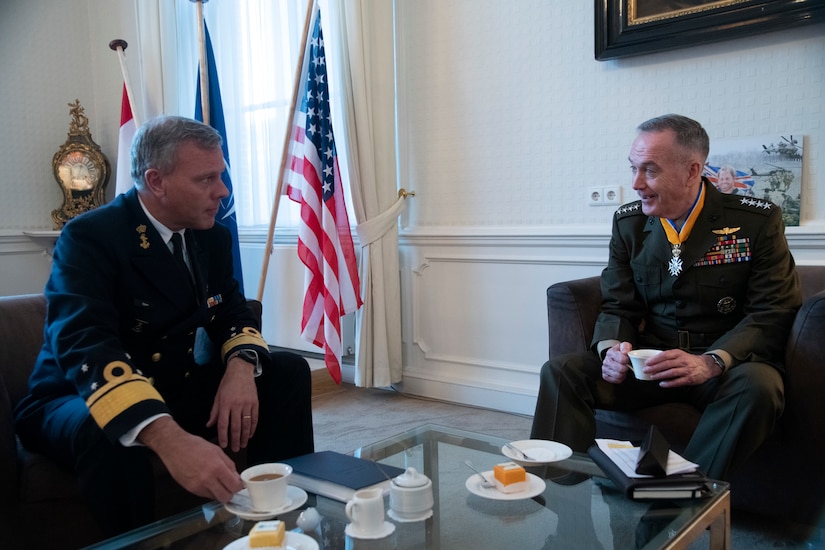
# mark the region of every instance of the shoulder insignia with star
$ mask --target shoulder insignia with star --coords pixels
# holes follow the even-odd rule
[[[616,218],[622,218],[634,215],[645,215],[642,211],[641,202],[640,200],[629,203],[623,205],[616,210],[615,213]]]
[[[730,195],[726,196],[725,206],[731,208],[767,215],[774,209],[778,207],[770,201],[753,197]]]

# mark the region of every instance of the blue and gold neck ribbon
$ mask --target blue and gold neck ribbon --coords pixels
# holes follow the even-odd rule
[[[702,183],[698,194],[689,212],[681,229],[677,230],[676,224],[673,220],[665,218],[659,218],[668,239],[671,245],[671,258],[668,264],[668,269],[671,276],[677,276],[681,274],[683,265],[680,257],[681,253],[681,245],[688,237],[703,207],[705,196],[705,187]]]

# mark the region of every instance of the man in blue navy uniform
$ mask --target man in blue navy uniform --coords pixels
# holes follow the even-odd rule
[[[784,233],[780,208],[767,201],[721,193],[701,175],[709,150],[709,137],[699,123],[681,115],[666,115],[642,123],[629,155],[633,186],[641,200],[621,206],[614,216],[608,264],[601,277],[602,303],[590,351],[553,358],[542,367],[538,400],[532,430],[532,437],[557,440],[583,452],[595,442],[594,409],[632,410],[669,402],[689,402],[702,412],[701,419],[683,454],[712,478],[724,479],[768,438],[784,408],[783,357],[788,335],[801,299],[800,285]],[[654,381],[637,381],[630,368],[628,352],[639,347],[666,350],[648,361],[644,370]]]
[[[16,409],[16,429],[24,446],[60,462],[78,474],[82,492],[108,536],[145,524],[154,518],[150,453],[156,453],[180,486],[197,495],[225,502],[244,487],[234,463],[223,450],[246,448],[249,463],[273,462],[313,451],[310,369],[304,359],[292,353],[271,353],[260,333],[260,325],[234,280],[230,232],[214,221],[220,201],[229,194],[220,177],[225,168],[220,135],[210,127],[189,119],[168,116],[149,121],[138,130],[131,148],[131,172],[135,187],[109,204],[79,216],[65,225],[54,251],[52,272],[45,289],[48,302],[45,341],[30,380],[30,393]]]

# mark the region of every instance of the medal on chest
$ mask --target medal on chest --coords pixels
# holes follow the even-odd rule
[[[672,257],[668,263],[668,270],[671,276],[677,276],[681,274],[683,265],[680,257],[681,253],[681,244],[673,244],[671,252]]]
[[[667,264],[668,273],[675,278],[683,272],[683,263],[681,258],[682,248],[682,244],[688,237],[703,207],[705,194],[704,191],[704,185],[702,185],[691,209],[688,213],[682,226],[678,228],[676,222],[670,219],[660,218],[660,221],[671,247],[671,257]]]

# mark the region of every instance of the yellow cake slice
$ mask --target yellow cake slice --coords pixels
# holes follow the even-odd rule
[[[503,493],[514,493],[526,490],[529,486],[525,469],[514,462],[505,462],[494,466],[494,482],[498,490]]]
[[[279,520],[271,520],[269,521],[263,521],[256,523],[250,531],[248,540],[250,548],[254,549],[265,548],[282,548],[285,541],[285,526],[283,522]]]

